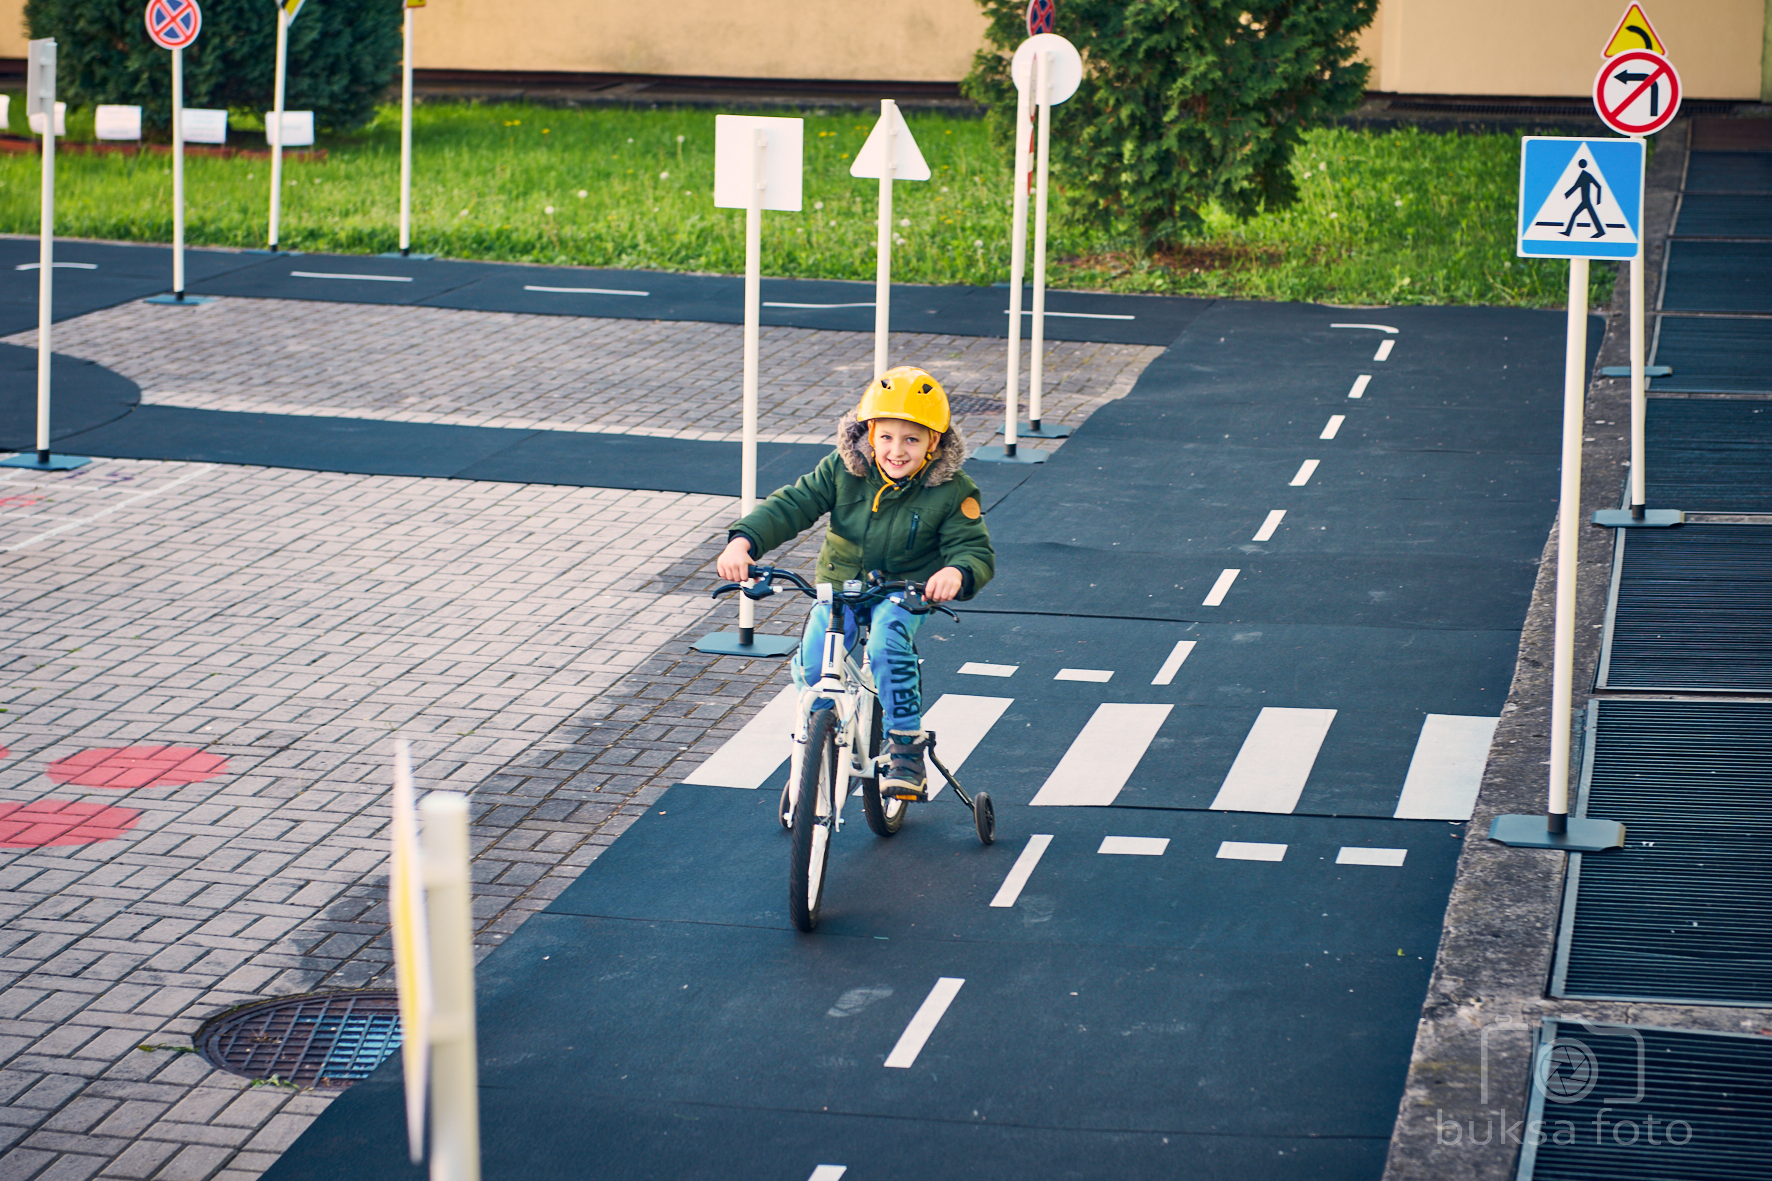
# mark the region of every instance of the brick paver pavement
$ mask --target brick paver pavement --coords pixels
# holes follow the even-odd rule
[[[64,476],[0,473],[0,641],[0,1060],[0,1181],[101,1177],[245,1181],[259,1175],[329,1101],[328,1093],[254,1085],[182,1051],[203,1019],[240,1001],[388,982],[384,815],[391,736],[412,738],[419,784],[473,792],[477,941],[484,952],[553,898],[670,783],[732,735],[786,676],[783,662],[701,657],[683,643],[731,614],[705,597],[733,501],[721,497],[102,460]],[[162,340],[160,309],[116,308],[58,326],[57,349],[113,365],[162,402],[180,389],[224,403],[230,389],[258,389],[253,408],[474,421],[667,432],[696,429],[698,401],[737,372],[737,328],[233,300],[171,314],[193,334],[188,374]],[[843,366],[869,357],[867,335],[772,329],[766,356],[829,418],[855,394]],[[1157,350],[1080,345],[1057,379],[1078,389],[1070,419],[1125,391]],[[98,751],[171,746],[195,755],[93,787]],[[622,377],[589,385],[584,352],[606,347],[630,358]],[[92,843],[17,847],[68,830],[68,805],[85,806]],[[796,631],[804,608],[782,595],[759,618],[764,631]],[[989,369],[992,343],[925,336]],[[395,356],[386,341],[406,330],[428,332],[426,348]],[[778,407],[770,429],[783,439],[812,414]],[[806,569],[818,543],[814,532],[787,559]],[[499,362],[462,378],[477,344]],[[396,408],[414,390],[424,390],[425,411]],[[321,357],[285,347],[287,338],[312,341]]]
[[[740,438],[743,329],[737,325],[522,315],[429,308],[229,298],[196,309],[129,303],[56,326],[52,337],[56,351],[97,362],[136,381],[149,403],[207,409],[344,416],[487,426],[611,432],[728,440]],[[873,334],[776,327],[761,332],[760,437],[766,441],[822,443],[872,372]],[[1005,343],[997,339],[894,332],[889,355],[928,368],[962,404],[961,425],[976,445],[1001,426]],[[1161,348],[1055,341],[1048,344],[1042,411],[1049,422],[1073,422],[1107,399],[1123,396]],[[4,339],[35,348],[35,330]]]

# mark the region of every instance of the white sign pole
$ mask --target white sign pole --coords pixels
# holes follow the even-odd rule
[[[467,797],[453,792],[430,792],[419,807],[423,820],[423,854],[427,892],[426,904],[433,987],[431,1106],[432,1110],[431,1181],[478,1181],[480,1174],[479,1126],[468,822]]]
[[[1019,86],[1016,125],[1016,152],[1013,179],[1010,296],[1005,404],[1005,459],[1016,459],[1019,406],[1022,296],[1026,261],[1026,245],[1028,206],[1028,177],[1030,161],[1030,87]]]
[[[1646,484],[1645,431],[1646,419],[1644,249],[1639,249],[1629,262],[1630,312],[1631,450],[1630,512],[1633,520],[1642,521],[1646,518]],[[1644,143],[1645,136],[1630,137]]]
[[[282,150],[281,139],[285,94],[289,16],[286,8],[280,3],[278,7],[278,29],[274,86],[273,123],[267,130],[272,152],[268,245],[272,252],[278,251],[281,195]]]
[[[183,99],[183,48],[176,48],[171,51],[172,59],[172,86],[174,222],[173,262],[174,296],[176,300],[183,301],[185,297],[184,243],[185,235]]]
[[[1570,259],[1567,323],[1555,613],[1552,717],[1551,721],[1548,829],[1553,835],[1567,832],[1576,593],[1580,531],[1581,467],[1587,368],[1586,332],[1589,259],[1580,257]]]
[[[743,374],[743,426],[741,472],[741,516],[753,511],[756,499],[760,306],[760,236],[763,196],[767,186],[767,134],[759,129],[752,131],[751,175],[746,216],[745,311]],[[741,645],[748,646],[754,643],[754,601],[741,593],[739,597],[739,628]]]
[[[898,165],[899,113],[894,100],[882,99],[881,104],[881,119],[886,125],[886,161],[879,180],[877,241],[876,320],[874,360],[874,375],[877,379],[888,369],[888,347],[893,205],[893,184]]]
[[[409,743],[404,739],[395,740],[395,776],[391,803],[389,897],[391,941],[395,965],[401,1027],[409,1156],[414,1165],[424,1160],[424,1133],[433,1012],[432,965],[429,947],[423,879],[423,857],[418,839],[417,811],[411,772]]]
[[[402,257],[410,254],[413,92],[413,8],[409,6],[404,9],[404,53],[402,87],[402,142],[399,247]]]
[[[1041,410],[1046,273],[1049,159],[1053,52],[1041,51],[1036,58],[1036,97],[1038,104],[1038,136],[1034,256],[1034,284],[1029,368],[1029,413],[1031,432],[1037,436],[1041,427]]]
[[[41,180],[38,373],[37,394],[37,466],[48,467],[51,459],[50,448],[54,234],[56,43],[52,38],[35,43],[39,58],[40,108],[43,113]]]

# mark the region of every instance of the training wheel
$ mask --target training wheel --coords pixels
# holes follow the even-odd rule
[[[974,795],[972,809],[975,829],[982,844],[991,845],[994,841],[994,809],[988,793],[980,791]]]

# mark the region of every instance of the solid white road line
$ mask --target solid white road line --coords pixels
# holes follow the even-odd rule
[[[1378,362],[1383,362],[1387,360],[1390,355],[1395,343],[1393,339],[1385,339],[1380,344],[1373,359]]]
[[[1395,335],[1399,330],[1395,327],[1372,323],[1334,323],[1329,326],[1333,329],[1365,329],[1376,330]]]
[[[94,270],[98,269],[97,264],[74,262],[56,261],[51,264],[53,269],[79,269]],[[34,262],[16,265],[14,270],[21,271],[40,269],[40,263]]]
[[[1282,861],[1288,848],[1286,844],[1222,841],[1216,856],[1221,859],[1228,859],[1277,862]]]
[[[821,1164],[816,1166],[807,1181],[840,1181],[846,1172],[846,1166],[833,1164]]]
[[[941,977],[916,1013],[883,1064],[889,1068],[907,1068],[911,1066],[964,983],[964,978]]]
[[[1349,393],[1348,397],[1352,399],[1361,399],[1371,379],[1371,375],[1361,374],[1357,378]]]
[[[1305,460],[1290,482],[1290,486],[1306,486],[1319,465],[1320,461],[1315,459]]]
[[[1210,809],[1284,814],[1294,811],[1337,711],[1330,709],[1315,709],[1264,707],[1251,728]]]
[[[1005,678],[1014,674],[1018,669],[1019,665],[1007,665],[973,662],[967,662],[958,668],[958,674],[987,676]]]
[[[1113,675],[1113,670],[1104,670],[1063,668],[1055,675],[1054,680],[1068,681],[1105,682],[1109,681]]]
[[[1231,586],[1240,573],[1240,569],[1224,569],[1203,601],[1202,606],[1218,606],[1222,604]]]
[[[755,790],[760,787],[791,753],[797,709],[797,689],[791,684],[784,687],[765,707],[708,759],[682,781],[690,784]]]
[[[1345,420],[1345,415],[1332,415],[1320,436],[1321,439],[1328,440],[1334,439]]]
[[[337,273],[324,273],[301,271],[291,271],[289,277],[299,277],[334,280],[365,281],[396,282],[413,282],[412,277],[404,276]]]
[[[179,478],[159,488],[149,490],[127,498],[112,506],[83,517],[76,518],[56,527],[18,542],[0,548],[0,553],[17,551],[114,513],[137,501],[168,492],[180,485],[207,473],[208,468],[204,468]]]
[[[1364,847],[1341,847],[1336,860],[1338,864],[1396,867],[1403,866],[1407,853],[1407,849]]]
[[[949,694],[942,694],[924,714],[923,724],[926,731],[935,731],[938,739],[936,752],[946,766],[957,771],[1014,700],[1010,698]],[[927,794],[932,801],[945,786],[945,780],[932,769]]]
[[[1471,818],[1499,718],[1489,717],[1429,714],[1424,721],[1394,816],[1398,818],[1463,821]]]
[[[1195,646],[1198,641],[1185,640],[1177,642],[1151,682],[1154,685],[1169,685]]]
[[[1030,803],[1034,806],[1090,806],[1111,804],[1123,788],[1169,714],[1173,705],[1111,703],[1100,705]]]
[[[874,301],[842,303],[811,303],[764,301],[761,306],[766,307],[796,309],[825,309],[867,307],[877,306]]]
[[[1152,856],[1162,856],[1170,842],[1170,838],[1135,837],[1123,836],[1104,836],[1097,854]]]
[[[1251,540],[1258,542],[1264,542],[1270,540],[1286,515],[1286,510],[1272,510],[1267,515],[1262,525]]]
[[[1078,318],[1131,321],[1135,319],[1134,315],[1062,312],[1047,310],[1043,314],[1047,317]],[[1033,314],[1031,310],[1023,309],[1022,315],[1029,316]],[[1009,314],[1009,310],[1005,308],[1005,314]]]
[[[555,293],[589,294],[636,297],[649,297],[649,292],[638,290],[608,289],[589,287],[568,287],[537,285],[525,285],[523,289],[527,291]]]
[[[1033,834],[990,903],[991,907],[1012,908],[1052,839],[1050,834]]]

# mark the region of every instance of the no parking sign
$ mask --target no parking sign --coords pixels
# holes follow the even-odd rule
[[[149,0],[145,13],[145,24],[150,38],[159,46],[168,50],[179,50],[187,47],[195,41],[201,30],[201,13],[196,0]]]

